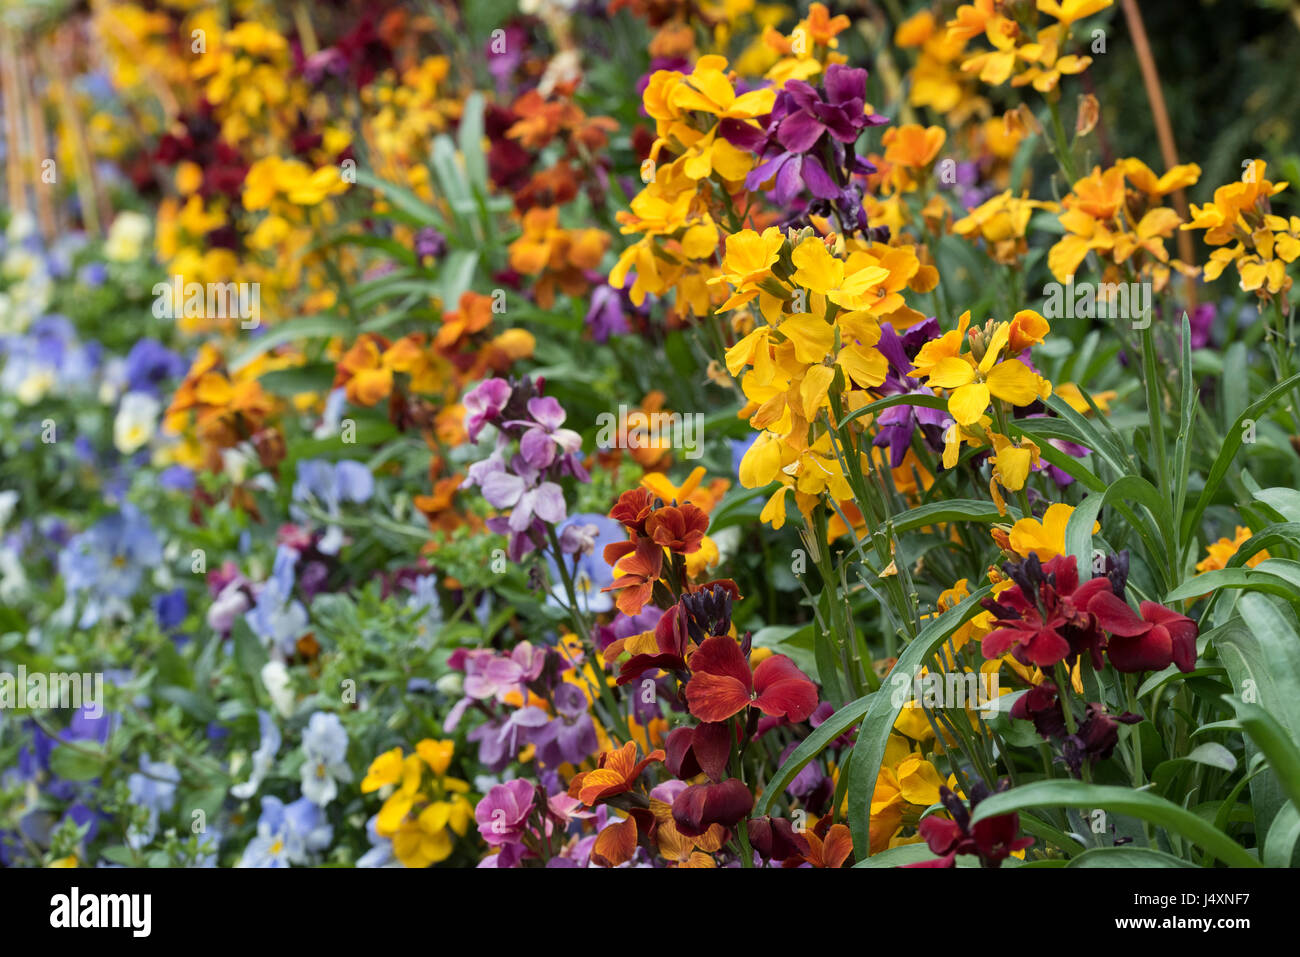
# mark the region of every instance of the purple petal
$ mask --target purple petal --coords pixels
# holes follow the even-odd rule
[[[530,415],[541,425],[549,431],[553,430],[562,425],[566,417],[566,412],[555,398],[547,396],[533,398],[528,401],[527,406]]]
[[[829,175],[816,157],[806,156],[803,165],[803,179],[814,196],[824,199],[833,199],[839,196],[840,191]]]
[[[483,480],[481,487],[485,499],[496,508],[504,508],[513,506],[519,501],[524,492],[524,483],[522,479],[504,471],[499,471],[493,473]]]
[[[825,126],[815,117],[808,112],[801,111],[792,114],[782,121],[777,131],[777,141],[792,153],[805,153],[812,148],[825,130]]]
[[[535,491],[534,507],[538,517],[547,522],[557,524],[563,521],[566,517],[566,506],[560,486],[551,482],[544,482]]]

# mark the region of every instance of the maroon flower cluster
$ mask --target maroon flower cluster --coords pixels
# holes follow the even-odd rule
[[[983,656],[995,659],[1009,653],[1024,665],[1050,668],[1062,661],[1072,665],[1081,654],[1089,654],[1094,668],[1101,669],[1105,658],[1120,672],[1159,671],[1172,663],[1185,673],[1195,667],[1197,626],[1191,619],[1155,602],[1143,601],[1137,613],[1124,600],[1128,566],[1126,552],[1109,560],[1108,573],[1080,583],[1075,556],[1057,555],[1045,565],[1033,554],[1020,563],[1009,563],[1003,568],[1016,585],[993,599],[984,599],[983,606],[994,614],[999,626],[982,639]]]

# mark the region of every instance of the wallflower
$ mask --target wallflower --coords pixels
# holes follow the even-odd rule
[[[917,367],[909,374],[914,377],[924,376],[930,386],[949,390],[948,407],[958,425],[967,426],[977,422],[988,407],[990,398],[997,398],[1016,406],[1025,406],[1050,395],[1052,385],[1018,359],[1011,357],[1013,327],[1011,323],[989,324],[981,335],[979,329],[972,336],[972,344],[983,351],[978,360],[974,353],[959,353],[959,343],[969,324],[969,311],[960,316],[956,341],[945,337],[926,344],[914,361]],[[1031,310],[1023,310],[1016,318],[1026,317],[1041,329],[1046,330],[1046,320]]]
[[[806,720],[817,706],[817,687],[785,655],[773,655],[763,660],[751,671],[745,655],[735,640],[724,635],[705,638],[689,661],[692,678],[686,685],[685,694],[691,713],[702,721],[720,722],[751,706],[770,716],[787,718],[793,722]]]
[[[941,789],[940,799],[952,819],[944,819],[935,815],[925,818],[920,824],[920,832],[932,852],[939,856],[937,860],[905,865],[909,867],[954,867],[956,855],[977,855],[984,867],[999,867],[1006,858],[1033,845],[1035,839],[1028,837],[1016,838],[1020,830],[1018,814],[1012,813],[984,819],[971,826],[969,810],[960,798],[946,786]],[[970,807],[974,809],[989,792],[982,781],[972,788]]]
[[[1242,181],[1227,184],[1216,189],[1212,202],[1199,207],[1193,204],[1191,221],[1180,226],[1182,230],[1205,229],[1205,244],[1215,247],[1205,267],[1204,276],[1207,281],[1218,278],[1229,263],[1236,264],[1242,290],[1255,292],[1262,300],[1291,289],[1292,280],[1286,273],[1286,267],[1300,255],[1300,217],[1286,218],[1272,214],[1270,197],[1286,189],[1287,183],[1275,183],[1266,179],[1266,162],[1254,159],[1246,168]]]
[[[1122,160],[1104,171],[1099,167],[1073,184],[1071,193],[1062,199],[1060,220],[1067,234],[1050,249],[1047,262],[1056,279],[1064,283],[1074,274],[1090,250],[1119,267],[1129,263],[1139,275],[1150,277],[1159,291],[1167,281],[1171,268],[1184,269],[1179,260],[1171,260],[1164,244],[1181,222],[1180,215],[1160,201],[1169,193],[1197,183],[1201,169],[1193,163],[1175,167],[1159,178],[1136,158]],[[1126,178],[1136,188],[1126,189]]]
[[[1238,550],[1253,534],[1249,527],[1236,526],[1234,537],[1230,539],[1224,537],[1206,546],[1207,557],[1196,564],[1196,570],[1201,573],[1223,569]],[[1246,567],[1254,567],[1269,557],[1268,550],[1261,550],[1249,558],[1245,563]]]
[[[469,789],[467,782],[447,775],[454,750],[453,742],[424,739],[417,744],[415,752],[403,758],[400,746],[380,755],[374,760],[361,784],[362,794],[401,784],[387,798],[375,821],[376,836],[391,840],[393,854],[405,867],[427,867],[447,859],[454,850],[454,836],[465,836],[475,811],[465,796]]]
[[[1097,619],[1092,612],[1092,600],[1103,593],[1111,596],[1111,581],[1103,576],[1080,583],[1075,556],[1058,556],[1042,565],[1034,555],[1018,566],[1007,565],[1008,573],[1017,586],[1001,592],[996,599],[985,599],[984,607],[993,613],[997,627],[982,639],[982,652],[987,659],[998,658],[1010,651],[1021,663],[1047,668],[1085,652],[1090,653],[1094,667],[1101,669],[1103,641]]]
[[[1010,265],[1018,263],[1027,251],[1026,232],[1033,210],[1040,209],[1056,212],[1061,208],[1055,203],[1016,198],[1009,189],[987,201],[953,224],[953,232],[964,237],[977,237],[983,238],[996,262]]]
[[[1053,503],[1046,511],[1041,521],[1028,516],[1017,521],[1010,530],[1007,541],[1011,551],[1022,558],[1034,555],[1045,564],[1056,556],[1064,554],[1066,550],[1064,541],[1066,529],[1074,507],[1061,503]],[[1100,524],[1095,521],[1092,530],[1094,534],[1100,530]]]

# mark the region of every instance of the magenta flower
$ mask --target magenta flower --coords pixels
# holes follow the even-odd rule
[[[480,834],[489,845],[500,846],[521,843],[526,831],[526,822],[532,810],[535,795],[534,786],[526,780],[517,779],[493,787],[475,808],[475,816]]]
[[[466,395],[463,403],[468,414],[466,425],[467,434],[471,442],[476,441],[479,434],[485,425],[497,419],[513,393],[510,384],[505,380],[498,378],[492,378],[486,380]]]
[[[535,421],[520,438],[520,452],[525,461],[534,469],[545,469],[555,460],[557,451],[573,453],[581,449],[581,437],[574,431],[560,427],[566,419],[566,412],[554,397],[531,398],[527,405],[529,413]]]

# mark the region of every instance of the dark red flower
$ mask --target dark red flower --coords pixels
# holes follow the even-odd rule
[[[1028,837],[1016,838],[1019,831],[1018,814],[1014,812],[984,819],[972,825],[969,811],[959,797],[944,785],[940,787],[940,799],[951,816],[950,820],[931,815],[920,822],[919,831],[930,849],[939,858],[903,866],[912,867],[942,868],[955,866],[955,857],[960,854],[978,855],[982,867],[999,867],[1008,856],[1033,844],[1035,839]],[[971,807],[975,807],[990,792],[981,782],[972,788]]]
[[[746,784],[735,778],[730,778],[718,783],[694,785],[682,791],[675,799],[672,808],[673,818],[679,832],[688,837],[702,836],[714,823],[731,828],[748,815],[753,806],[753,796]]]
[[[1036,730],[1044,739],[1063,737],[1067,729],[1056,686],[1053,682],[1044,681],[1029,690],[1017,700],[1010,711],[1012,719],[1032,720]]]
[[[1142,601],[1139,615],[1125,602],[1110,592],[1105,592],[1093,598],[1088,607],[1099,623],[1111,636],[1107,646],[1107,653],[1112,665],[1121,672],[1160,671],[1173,662],[1182,672],[1189,672],[1195,667],[1197,626],[1193,620],[1156,602]]]
[[[809,841],[801,834],[797,833],[788,819],[765,816],[749,819],[747,827],[749,840],[752,846],[764,859],[782,861],[794,856],[805,857],[810,854]]]
[[[1118,727],[1120,723],[1135,724],[1143,720],[1141,716],[1128,712],[1115,716],[1108,713],[1104,705],[1097,703],[1088,703],[1085,718],[1080,724],[1075,734],[1065,738],[1062,750],[1062,760],[1077,777],[1084,762],[1095,763],[1110,757],[1118,741]]]
[[[688,613],[683,603],[679,602],[664,613],[657,624],[654,631],[658,654],[636,654],[621,666],[617,684],[622,685],[634,680],[648,670],[683,671],[687,668],[686,658],[690,645],[690,636],[687,625]]]
[[[1032,553],[1024,562],[1005,566],[1008,575],[1016,582],[1015,586],[999,594],[997,600],[985,599],[983,604],[998,620],[999,627],[983,638],[982,651],[986,658],[998,658],[1010,652],[1023,664],[1047,668],[1086,651],[1090,653],[1095,667],[1102,668],[1103,637],[1088,607],[1089,601],[1101,593],[1111,594],[1111,581],[1105,576],[1094,578],[1080,585],[1075,557],[1057,555],[1044,566]]]

